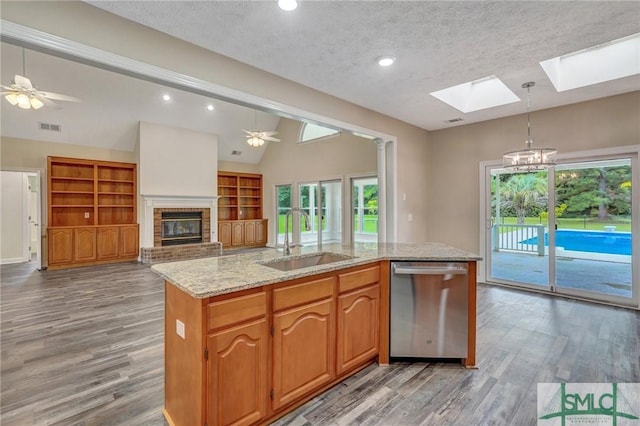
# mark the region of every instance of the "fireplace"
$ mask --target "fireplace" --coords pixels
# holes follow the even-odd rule
[[[221,244],[216,241],[215,223],[216,197],[163,196],[159,195],[143,195],[143,205],[141,225],[141,252],[140,256],[142,263],[150,263],[167,262],[215,256],[221,255]],[[199,219],[200,228],[199,232],[194,224],[189,226],[190,221],[196,218],[196,214]],[[198,232],[201,236],[198,242],[187,241],[192,238],[198,238],[193,235]],[[173,245],[166,245],[170,241],[174,241]],[[169,240],[177,237],[183,237],[180,239]],[[177,240],[181,244],[175,245]],[[193,218],[189,217],[196,212]],[[185,217],[182,213],[188,213]],[[166,240],[165,245],[162,240]]]
[[[173,212],[162,212],[161,217],[161,246],[201,243],[203,242],[202,223],[202,212],[192,211],[175,211]]]

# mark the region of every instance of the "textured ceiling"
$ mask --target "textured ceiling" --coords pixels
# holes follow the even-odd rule
[[[524,98],[523,82],[534,81],[538,84],[532,91],[532,110],[542,109],[639,90],[640,79],[638,75],[557,94],[538,63],[542,60],[640,32],[640,2],[583,1],[567,2],[389,1],[299,1],[299,9],[288,13],[280,10],[273,1],[118,1],[89,3],[118,15],[305,85],[429,130],[439,129],[523,113],[527,110],[524,102],[464,114],[430,96],[429,92],[491,75],[497,75],[517,95]],[[219,134],[219,159],[257,163],[265,149],[248,149],[240,129],[253,127],[253,110],[171,89],[175,101],[165,105],[158,99],[167,89],[158,85],[27,50],[27,75],[40,89],[77,96],[84,101],[80,104],[64,103],[59,111],[48,108],[26,112],[0,102],[2,135],[130,150],[135,142],[138,121],[142,120]],[[15,73],[21,73],[21,48],[2,43],[1,83],[7,85]],[[258,127],[262,130],[274,130],[279,118],[268,114],[258,113]],[[46,133],[38,130],[38,121],[62,124],[63,134]],[[376,57],[389,54],[397,57],[397,63],[388,69],[376,66]],[[464,121],[449,125],[444,121],[461,116]],[[215,112],[206,111],[203,106],[210,102],[216,106]],[[241,157],[231,157],[231,150],[243,150]]]
[[[490,2],[468,1],[299,1],[299,8],[292,12],[279,10],[275,1],[126,1],[90,3],[113,13],[286,78],[429,130],[452,126],[444,120],[462,116],[464,124],[521,113],[526,109],[522,102],[472,113],[464,114],[430,96],[429,92],[495,74],[522,99],[525,94],[520,84],[535,80],[538,84],[532,94],[534,110],[578,102],[640,89],[640,75],[561,93],[556,93],[539,64],[543,60],[640,32],[640,3],[603,1],[510,1]],[[394,55],[398,61],[391,68],[379,68],[375,59],[382,55]]]

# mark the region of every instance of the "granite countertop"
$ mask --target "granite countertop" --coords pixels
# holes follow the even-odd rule
[[[355,243],[353,244],[326,244],[321,247],[313,246],[294,249],[290,257],[309,255],[321,252],[329,252],[352,257],[348,259],[322,265],[316,265],[290,271],[283,271],[260,264],[284,258],[281,249],[270,248],[252,252],[168,263],[155,264],[151,268],[154,272],[195,298],[204,298],[323,273],[383,260],[432,261],[474,261],[481,260],[480,256],[440,243]]]

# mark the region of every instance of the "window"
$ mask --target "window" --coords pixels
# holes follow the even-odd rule
[[[301,129],[299,142],[301,143],[313,141],[322,139],[330,137],[336,135],[340,134],[340,131],[322,126],[311,123],[304,123]]]

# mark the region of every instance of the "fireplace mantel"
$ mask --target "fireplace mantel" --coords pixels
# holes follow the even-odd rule
[[[141,195],[143,207],[141,221],[141,234],[140,247],[154,247],[154,209],[163,208],[210,208],[210,241],[217,241],[217,237],[216,233],[217,227],[217,196],[204,197],[202,196],[186,196],[164,195],[145,195]]]

